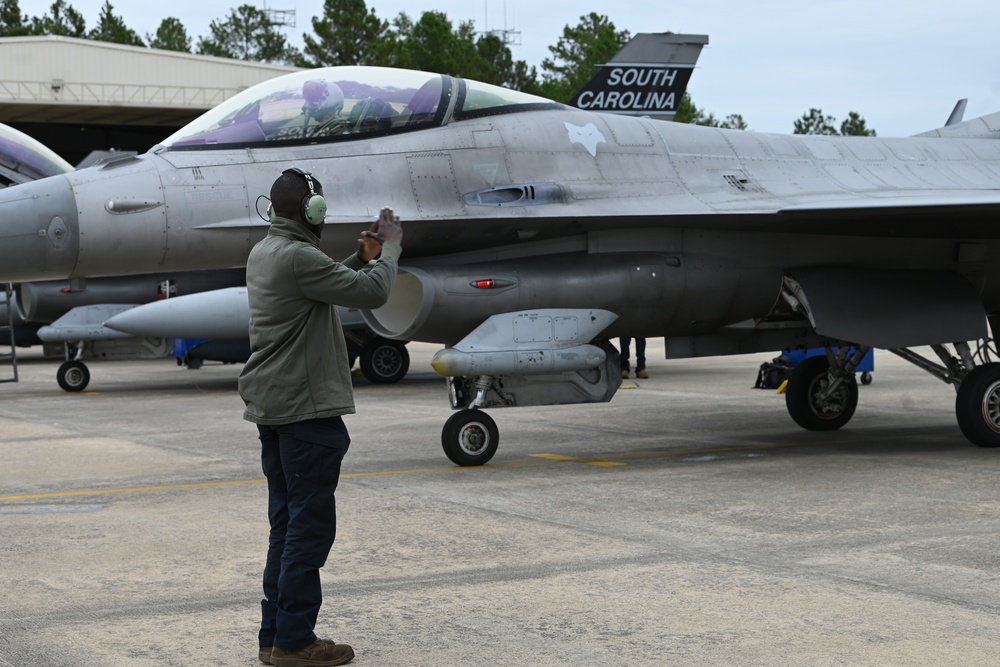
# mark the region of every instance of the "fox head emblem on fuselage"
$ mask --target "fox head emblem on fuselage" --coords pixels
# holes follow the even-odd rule
[[[571,144],[575,143],[579,143],[584,146],[593,157],[596,157],[598,143],[607,143],[605,137],[596,127],[592,122],[584,126],[577,126],[567,122],[563,122],[568,132],[568,136]]]

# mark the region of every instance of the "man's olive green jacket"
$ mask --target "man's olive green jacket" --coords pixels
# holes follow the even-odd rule
[[[398,243],[385,242],[379,260],[367,271],[359,271],[364,265],[357,253],[343,262],[336,262],[319,250],[317,237],[294,220],[279,217],[273,221],[266,237],[252,249],[247,262],[247,283],[250,312],[250,340],[252,353],[239,378],[239,392],[246,404],[244,418],[257,424],[276,425],[347,414],[355,412],[347,347],[335,305],[356,308],[377,308],[386,302],[395,279],[401,247]]]

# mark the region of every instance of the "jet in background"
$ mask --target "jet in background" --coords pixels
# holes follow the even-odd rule
[[[91,381],[87,360],[107,360],[164,358],[173,352],[179,364],[197,370],[206,360],[227,363],[243,363],[249,358],[248,315],[234,318],[224,297],[231,290],[241,291],[245,300],[245,271],[241,269],[218,269],[89,279],[84,289],[73,290],[68,281],[44,281],[19,283],[14,290],[14,316],[24,329],[35,331],[35,342],[62,343],[66,346],[66,360],[56,372],[57,384],[66,391],[83,391]],[[356,310],[341,308],[340,313],[352,365],[359,359],[362,375],[374,383],[398,382],[408,372],[409,356],[404,342],[385,339],[373,333]],[[172,316],[160,330],[116,328],[104,324],[119,317],[128,318],[131,311],[160,306],[170,311],[174,303],[209,294],[208,307],[187,321]],[[18,329],[18,345],[28,338]]]
[[[28,135],[5,124],[0,123],[0,189],[47,177],[65,173],[74,169],[71,165],[43,144]],[[9,356],[14,357],[14,346],[27,347],[41,342],[36,335],[39,325],[26,322],[18,311],[15,297],[12,290],[5,289],[0,292],[0,346],[10,347],[12,351]]]
[[[0,122],[0,187],[7,187],[69,172],[74,168],[56,153],[28,135]]]
[[[852,418],[859,399],[854,369],[871,347],[891,349],[957,389],[956,412],[963,434],[980,446],[1000,447],[1000,365],[992,361],[985,322],[1000,312],[997,214],[1000,210],[1000,114],[959,122],[910,138],[799,136],[725,130],[579,110],[518,92],[446,75],[350,66],[293,73],[249,89],[188,125],[150,152],[0,192],[0,281],[68,279],[80,285],[90,276],[242,266],[252,245],[266,234],[259,197],[289,163],[310,171],[322,182],[332,207],[321,245],[333,257],[345,255],[382,206],[391,206],[406,220],[405,261],[387,305],[362,315],[375,332],[388,338],[441,343],[432,366],[448,380],[454,413],[443,428],[442,443],[449,458],[462,465],[485,464],[498,448],[497,427],[484,408],[609,401],[620,384],[616,351],[608,341],[620,335],[664,337],[668,357],[720,355],[800,347],[826,347],[829,353],[800,364],[789,380],[785,403],[794,421],[812,431],[841,428]],[[918,356],[911,348],[930,345],[940,361]]]

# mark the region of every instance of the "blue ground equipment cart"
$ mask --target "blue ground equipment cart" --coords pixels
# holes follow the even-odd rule
[[[855,371],[861,374],[860,381],[862,385],[869,385],[872,381],[872,373],[874,369],[874,348],[869,350],[862,360]],[[825,355],[825,348],[813,348],[806,350],[797,350],[785,351],[783,354],[787,357],[795,367],[808,357]],[[854,354],[855,350],[852,346],[849,356]],[[838,348],[833,348],[835,354]]]

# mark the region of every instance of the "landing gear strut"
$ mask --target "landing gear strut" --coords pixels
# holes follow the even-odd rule
[[[954,355],[943,345],[931,345],[933,350],[941,360],[940,364],[931,361],[906,348],[889,350],[933,375],[939,379],[956,387],[956,417],[963,434],[974,444],[981,447],[1000,447],[1000,364],[992,361],[991,354],[997,355],[990,339],[980,341],[975,351],[965,342],[953,343]]]
[[[967,342],[953,343],[954,353],[942,344],[930,345],[941,362],[932,361],[907,348],[891,349],[890,351],[956,388],[956,418],[963,434],[976,446],[993,448],[1000,447],[1000,363],[991,361],[991,340],[982,340],[974,350]],[[861,359],[870,348],[861,346],[849,359],[846,345],[836,354],[828,346],[826,357],[811,357],[802,362],[791,374],[786,391],[786,406],[794,421],[807,430],[835,430],[847,424],[854,414],[859,399],[855,371]]]

